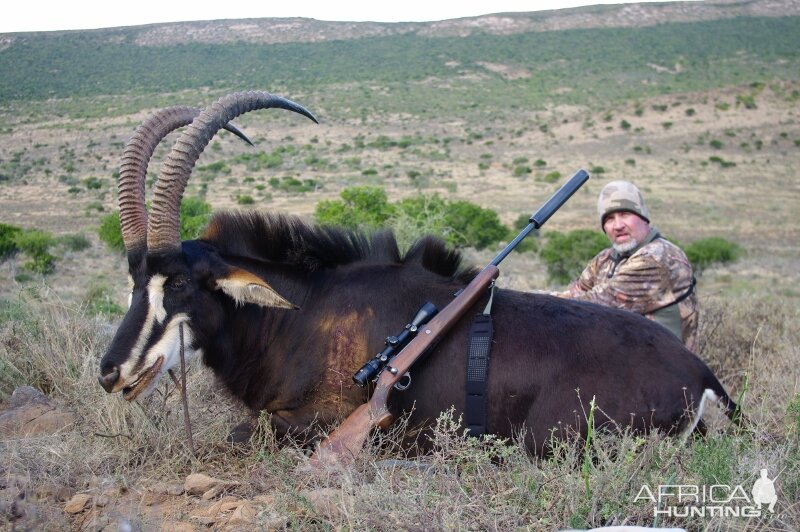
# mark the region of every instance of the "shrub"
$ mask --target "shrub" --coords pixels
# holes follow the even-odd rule
[[[480,250],[494,244],[508,236],[508,230],[500,221],[496,212],[490,209],[485,209],[473,203],[461,200],[447,204],[445,222],[453,231],[447,241],[458,247],[471,246]]]
[[[182,200],[180,211],[180,239],[185,240],[194,239],[198,237],[207,224],[212,214],[212,206],[199,198],[187,197]],[[119,212],[114,212],[101,218],[97,232],[100,239],[113,251],[123,253],[125,249],[121,231]]]
[[[55,239],[51,234],[40,230],[33,229],[19,232],[15,235],[14,240],[17,247],[28,256],[30,260],[23,267],[33,272],[43,274],[51,273],[55,268],[56,257],[48,252],[55,243]]]
[[[318,203],[315,209],[317,223],[355,228],[360,227],[368,228],[393,227],[401,244],[407,244],[426,234],[434,234],[442,237],[451,245],[459,247],[472,246],[478,249],[483,249],[507,237],[509,231],[500,221],[497,213],[466,201],[449,202],[437,195],[428,196],[422,195],[404,199],[396,203],[389,203],[383,188],[361,186],[344,189],[341,194],[342,200],[325,200]]]
[[[538,249],[538,241],[539,231],[535,229],[515,247],[515,251],[522,253],[527,252],[536,252]],[[520,214],[514,222],[513,227],[516,233],[512,237],[516,237],[518,233],[524,229],[530,222],[530,214]]]
[[[212,206],[200,198],[194,197],[183,198],[180,208],[180,236],[182,240],[194,239],[197,238],[208,223],[212,215]]]
[[[609,245],[608,239],[602,232],[585,229],[580,229],[564,233],[555,232],[549,233],[545,244],[541,247],[540,256],[546,264],[550,280],[558,283],[565,284],[578,277],[590,260],[603,249]]]
[[[280,179],[276,177],[270,178],[269,183],[271,187],[288,193],[303,193],[311,191],[320,186],[320,185],[315,179],[306,179],[302,181],[292,176],[285,176]]]
[[[125,249],[122,237],[119,212],[114,212],[101,218],[97,232],[100,239],[103,242],[113,251],[122,253]]]
[[[363,227],[376,228],[385,226],[392,213],[393,209],[389,204],[384,190],[378,187],[362,186],[357,186],[344,189],[340,194],[342,200],[325,200],[318,203],[315,208],[315,218],[319,224],[335,225],[352,228]]]
[[[742,248],[737,244],[729,241],[721,237],[711,237],[697,240],[685,246],[685,252],[695,271],[699,272],[712,264],[722,264],[732,262],[738,259],[742,253]]]
[[[757,105],[755,101],[755,97],[752,95],[737,95],[736,100],[737,105],[741,105],[748,109],[757,109]]]
[[[12,256],[19,251],[18,247],[15,240],[17,234],[23,231],[18,227],[6,224],[0,223],[0,262]]]
[[[88,238],[82,234],[70,234],[62,236],[58,239],[59,243],[64,246],[67,250],[75,252],[82,251],[89,248],[91,244]]]
[[[251,205],[255,203],[255,201],[253,197],[249,195],[238,195],[237,198],[237,203],[240,205]]]
[[[525,165],[519,165],[514,168],[513,173],[514,177],[521,177],[525,175],[529,174],[533,171],[532,170],[529,166]]]
[[[558,181],[561,177],[561,173],[558,171],[552,171],[543,176],[542,180],[548,183],[553,183]]]
[[[103,187],[104,181],[99,179],[96,177],[87,177],[82,181],[86,188],[90,190],[97,190]]]

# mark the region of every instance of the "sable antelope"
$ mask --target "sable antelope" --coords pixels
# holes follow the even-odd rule
[[[123,156],[119,200],[132,289],[129,309],[100,364],[100,385],[131,400],[152,391],[161,376],[176,364],[182,342],[208,365],[229,391],[253,411],[268,411],[279,436],[302,431],[317,422],[324,426],[343,418],[366,400],[368,391],[355,385],[350,377],[381,348],[387,332],[401,329],[424,300],[443,308],[477,271],[461,267],[461,257],[436,238],[424,237],[401,256],[392,233],[371,234],[309,225],[292,216],[236,212],[216,214],[199,240],[179,241],[179,205],[193,166],[209,141],[222,126],[244,112],[271,107],[283,108],[316,120],[304,107],[267,93],[255,92],[227,95],[202,112],[180,136],[165,162],[154,190],[149,220],[145,212],[143,183],[149,156]],[[487,432],[510,437],[526,426],[525,441],[531,452],[542,453],[553,429],[585,431],[585,413],[592,397],[601,410],[595,414],[596,427],[612,423],[640,430],[660,429],[671,431],[698,423],[686,413],[700,408],[707,398],[719,399],[731,414],[735,406],[709,368],[665,328],[634,313],[542,295],[498,288],[493,303],[495,330],[487,388]],[[428,356],[413,368],[413,386],[392,396],[392,412],[411,412],[410,423],[425,426],[450,406],[463,413],[465,402],[464,360],[470,317],[463,318]],[[163,130],[147,136],[147,144],[155,146],[166,134]]]

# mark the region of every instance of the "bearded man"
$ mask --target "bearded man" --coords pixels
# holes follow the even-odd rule
[[[565,292],[555,293],[560,297],[583,300],[640,313],[668,328],[693,352],[696,345],[698,308],[692,267],[684,252],[677,246],[663,238],[655,227],[650,226],[650,215],[642,194],[636,186],[626,181],[614,181],[607,184],[600,193],[597,208],[602,228],[612,245],[594,257],[577,280],[573,281]]]

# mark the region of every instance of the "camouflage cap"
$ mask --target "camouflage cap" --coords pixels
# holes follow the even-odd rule
[[[642,194],[636,186],[629,182],[625,181],[612,181],[605,186],[601,192],[598,199],[598,213],[602,226],[607,215],[620,211],[626,211],[635,213],[649,223],[649,211],[646,205]]]

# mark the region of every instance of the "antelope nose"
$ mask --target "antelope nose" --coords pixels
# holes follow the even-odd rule
[[[114,386],[120,375],[119,368],[115,366],[111,370],[111,371],[100,376],[98,380],[100,384],[106,392],[111,393]]]

